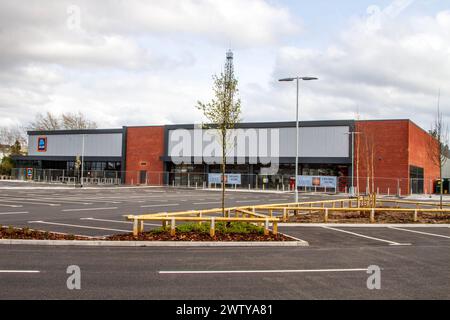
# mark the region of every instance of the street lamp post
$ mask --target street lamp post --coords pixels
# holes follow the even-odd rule
[[[80,184],[82,188],[83,186],[84,169],[84,156],[85,140],[85,136],[83,133],[82,138],[82,146],[81,163],[81,179]]]
[[[281,79],[278,81],[283,82],[291,82],[295,80],[296,80],[297,89],[296,106],[296,147],[295,168],[295,202],[297,203],[299,202],[298,195],[298,168],[299,146],[299,80],[308,81],[314,80],[318,80],[318,78],[314,77],[295,77],[291,78],[287,78]]]

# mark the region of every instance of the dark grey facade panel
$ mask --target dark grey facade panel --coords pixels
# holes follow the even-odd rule
[[[56,130],[34,131],[27,131],[28,136],[29,135],[63,135],[82,134],[103,134],[118,133],[122,133],[124,129],[81,129],[79,130]]]
[[[33,160],[42,161],[75,161],[76,157],[77,156],[12,156],[13,160],[22,160],[26,161],[30,160],[35,161]],[[112,161],[118,162],[122,160],[122,158],[120,157],[90,157],[86,156],[85,158],[84,156],[84,161],[92,161],[105,162],[109,161],[114,162]]]
[[[283,128],[296,127],[296,121],[292,122],[266,122],[244,123],[240,123],[235,126],[236,129],[242,128],[243,129],[256,128],[254,129],[263,128]],[[355,122],[354,120],[326,120],[324,121],[300,121],[299,124],[300,127],[316,127],[339,126],[354,126]],[[166,125],[165,128],[167,131],[177,129],[193,129],[197,125],[191,124],[179,124],[175,125]]]

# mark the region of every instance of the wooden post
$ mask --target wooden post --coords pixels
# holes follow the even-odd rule
[[[201,218],[202,218],[202,212],[201,210],[198,214],[198,217]],[[201,225],[202,225],[202,221],[199,221],[198,224]]]
[[[272,219],[273,217],[273,209],[269,209],[269,214]]]
[[[175,236],[176,232],[175,218],[172,218],[171,221],[171,227],[170,234],[171,236]]]
[[[344,208],[344,204],[345,200],[341,200],[341,208]]]
[[[375,223],[375,209],[372,208],[370,215],[370,221],[371,223]]]
[[[325,210],[324,218],[324,222],[327,223],[328,222],[328,218],[329,210],[327,207]]]
[[[213,217],[211,218],[210,231],[210,236],[213,237],[215,236],[215,218]]]
[[[139,233],[143,233],[144,231],[144,222],[145,221],[141,220],[139,222]]]
[[[309,204],[310,208],[314,207],[313,206],[313,204],[311,203]],[[312,210],[311,208],[309,212],[311,214],[312,214]]]
[[[269,222],[268,218],[266,218],[264,226],[264,235],[267,235],[265,236],[269,235]]]
[[[279,234],[278,233],[278,222],[274,221],[272,224],[273,228],[272,233],[275,235]]]
[[[285,207],[283,210],[283,222],[287,222],[287,210]]]
[[[414,213],[414,218],[413,216],[414,222],[418,222],[418,210],[415,210]]]
[[[134,218],[133,223],[133,235],[136,236],[139,234],[138,225],[138,219],[136,218]]]

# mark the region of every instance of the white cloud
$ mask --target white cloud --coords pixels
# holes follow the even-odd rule
[[[264,0],[241,0],[218,1],[209,0],[95,1],[41,1],[33,0],[22,3],[13,0],[0,2],[0,105],[1,125],[26,124],[39,112],[51,111],[55,113],[81,111],[104,127],[115,127],[125,125],[199,121],[201,115],[193,108],[198,99],[205,100],[211,95],[211,74],[221,71],[225,50],[230,44],[235,48],[269,47],[281,42],[283,38],[299,32],[299,27],[287,9],[270,4]]]
[[[410,118],[427,129],[435,116],[438,90],[442,91],[442,108],[446,117],[450,120],[450,87],[447,82],[450,77],[450,11],[440,13],[433,17],[408,17],[386,20],[375,30],[367,28],[367,20],[361,19],[353,22],[347,30],[343,31],[336,41],[323,49],[313,49],[291,46],[280,48],[273,76],[273,79],[289,76],[302,75],[317,76],[321,79],[316,82],[301,82],[301,118],[306,119],[338,119],[353,118],[358,109],[364,119],[397,118]],[[295,115],[295,85],[273,82],[270,90],[252,92],[246,97],[249,103],[254,104],[260,101],[269,101],[272,106],[278,105],[278,112],[274,113],[272,108],[266,113],[261,109],[258,117],[265,120],[270,116],[274,119],[292,120]],[[256,115],[248,113],[249,117]]]

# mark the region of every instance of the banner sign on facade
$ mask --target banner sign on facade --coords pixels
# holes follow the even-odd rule
[[[329,176],[298,176],[298,186],[301,187],[311,187],[330,188],[336,188],[337,184],[337,177]]]
[[[241,174],[225,174],[225,183],[229,185],[241,185]],[[221,184],[222,176],[222,174],[208,174],[208,183],[211,184]]]
[[[47,150],[47,138],[45,137],[38,137],[37,150],[39,152],[46,152]]]

